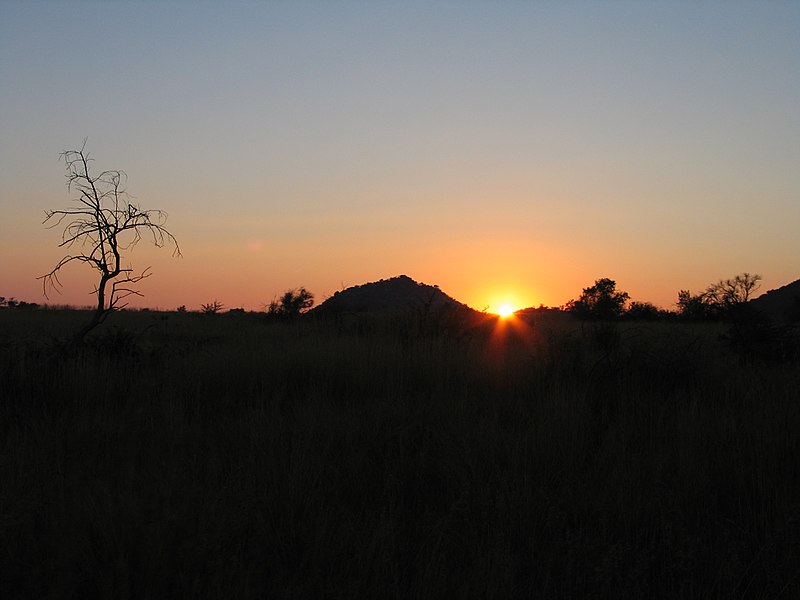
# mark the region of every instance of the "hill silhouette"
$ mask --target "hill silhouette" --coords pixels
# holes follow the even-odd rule
[[[351,287],[336,293],[309,312],[319,315],[350,313],[386,313],[416,311],[420,310],[438,312],[445,310],[463,310],[472,312],[473,310],[444,293],[436,286],[420,283],[405,275],[390,278]]]
[[[750,301],[750,305],[766,316],[781,321],[796,321],[800,320],[800,279],[781,287],[768,291],[764,294]]]

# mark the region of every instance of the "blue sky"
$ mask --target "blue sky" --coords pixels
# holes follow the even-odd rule
[[[763,274],[765,290],[800,278],[800,35],[800,3],[582,2],[413,2],[235,3],[151,2],[3,2],[0,8],[0,250],[7,259],[0,263],[0,294],[42,300],[36,277],[58,261],[57,234],[41,227],[42,211],[68,203],[58,152],[79,146],[85,137],[99,169],[120,168],[129,174],[128,188],[145,207],[164,208],[185,252],[183,260],[140,246],[130,258],[135,267],[154,266],[142,305],[196,306],[213,298],[254,309],[286,288],[304,285],[322,298],[343,286],[406,273],[479,308],[507,301],[520,305],[564,303],[600,277],[612,277],[635,298],[670,306],[680,289],[696,289],[744,270]],[[84,303],[91,281],[78,271],[68,279],[62,302]]]

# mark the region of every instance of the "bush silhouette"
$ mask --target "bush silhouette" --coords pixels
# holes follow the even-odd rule
[[[224,308],[224,304],[216,300],[209,303],[201,305],[201,312],[206,315],[213,315],[218,313]]]
[[[757,274],[753,275],[746,272],[732,278],[720,281],[707,287],[704,292],[694,295],[688,290],[681,290],[678,295],[678,311],[681,317],[695,320],[712,319],[728,319],[737,320],[743,317],[749,317],[747,304],[760,285],[761,276]]]
[[[306,311],[312,307],[314,303],[314,297],[312,293],[308,291],[303,287],[287,290],[279,298],[273,299],[267,307],[267,314],[274,316],[283,316],[285,317],[296,316]]]
[[[580,318],[602,320],[611,320],[620,317],[624,312],[624,307],[629,297],[629,293],[616,290],[616,282],[609,278],[602,278],[595,281],[594,285],[584,289],[580,297],[567,303],[566,309]]]

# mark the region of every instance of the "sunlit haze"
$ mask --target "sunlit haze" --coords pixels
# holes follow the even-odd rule
[[[497,314],[502,317],[506,317],[510,316],[514,313],[516,309],[512,306],[508,304],[502,304],[497,309]]]
[[[719,279],[746,271],[763,275],[762,292],[800,278],[800,2],[651,3],[303,2],[4,2],[0,13],[0,295],[44,303],[39,277],[62,257],[59,232],[42,226],[45,209],[70,205],[59,152],[80,147],[85,137],[96,169],[122,169],[128,174],[127,189],[143,207],[169,212],[168,226],[181,243],[183,259],[142,242],[128,257],[134,269],[153,268],[133,305],[167,309],[218,300],[228,306],[257,310],[286,289],[304,286],[320,301],[344,287],[405,274],[478,309],[564,304],[600,277],[610,277],[634,299],[672,308],[681,289],[699,290]],[[77,266],[63,274],[64,294],[50,297],[51,303],[90,304],[94,274]]]

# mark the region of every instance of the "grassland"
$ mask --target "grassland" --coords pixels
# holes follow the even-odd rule
[[[405,320],[269,321],[255,314],[206,315],[145,312],[117,313],[79,349],[63,342],[87,317],[77,311],[0,310],[0,594],[10,598],[800,598],[800,363],[795,359],[765,361],[737,354],[719,339],[722,326],[678,323],[624,323],[612,328],[550,318],[500,327],[490,318],[463,331],[441,322]]]

